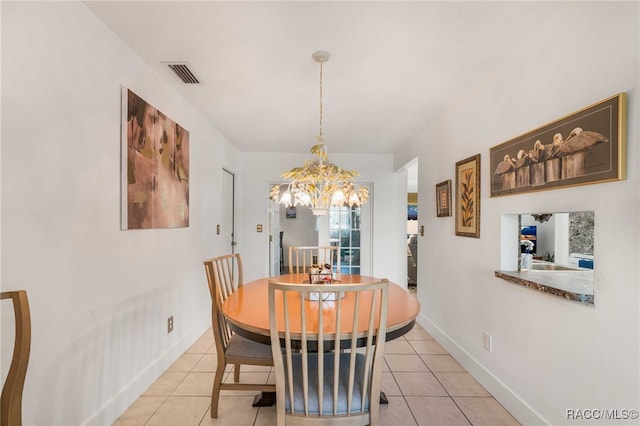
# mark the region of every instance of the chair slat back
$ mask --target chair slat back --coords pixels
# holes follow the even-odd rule
[[[379,397],[385,338],[380,336],[386,336],[388,280],[384,279],[370,284],[340,284],[322,285],[278,283],[275,279],[270,281],[268,294],[270,322],[270,333],[276,377],[278,424],[287,416],[295,416],[297,421],[317,421],[317,417],[355,417],[361,417],[362,424],[376,424],[379,410]]]
[[[204,261],[205,268],[212,302],[212,325],[216,344],[216,348],[220,353],[224,353],[232,333],[227,321],[220,308],[223,302],[243,284],[243,273],[241,257],[239,253],[234,253],[217,257]]]
[[[2,391],[0,405],[0,426],[22,426],[22,397],[30,353],[31,339],[31,328],[30,311],[28,299],[26,291],[20,290],[0,293],[0,300],[11,299],[13,304],[13,308],[15,320],[15,334],[13,355],[11,363]]]
[[[338,252],[339,248],[336,246],[293,246],[289,248],[289,274],[303,273],[307,273],[312,264],[313,256],[317,256],[319,265],[327,263],[333,266],[336,272],[340,272],[340,257]]]

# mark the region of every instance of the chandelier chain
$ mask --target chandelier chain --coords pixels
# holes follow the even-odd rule
[[[320,98],[319,107],[319,133],[317,137],[317,142],[309,151],[317,157],[313,160],[305,160],[303,167],[295,167],[288,171],[283,172],[281,176],[290,182],[272,186],[270,193],[270,198],[281,204],[288,206],[304,205],[309,206],[314,215],[326,215],[331,206],[346,206],[350,207],[359,206],[367,202],[369,195],[368,189],[354,183],[353,179],[360,174],[356,171],[346,170],[330,162],[327,155],[327,149],[323,139],[323,64],[330,56],[329,52],[319,51],[312,55],[313,59],[320,64],[320,73],[319,92]]]
[[[319,135],[321,139],[323,135],[323,127],[322,129],[323,123],[323,64],[324,60],[320,58],[320,85],[319,89],[320,95],[320,117],[319,124],[320,126],[319,131]]]

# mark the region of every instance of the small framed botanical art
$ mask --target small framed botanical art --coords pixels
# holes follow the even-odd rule
[[[456,163],[456,170],[455,231],[456,235],[478,238],[480,237],[480,153]]]
[[[287,219],[296,218],[297,214],[296,208],[295,206],[291,206],[286,208],[286,217]]]
[[[436,195],[437,217],[442,217],[451,216],[451,180],[447,180],[440,183],[436,184]]]

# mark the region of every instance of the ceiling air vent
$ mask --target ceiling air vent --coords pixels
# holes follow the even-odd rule
[[[190,84],[196,84],[200,83],[194,74],[189,68],[187,63],[174,63],[176,62],[171,63],[167,62],[166,64],[180,79],[183,83]]]

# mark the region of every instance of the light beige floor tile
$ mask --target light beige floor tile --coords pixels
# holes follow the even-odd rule
[[[269,374],[267,381],[267,384],[274,384],[275,386],[275,371],[271,371]]]
[[[144,425],[147,420],[152,416],[167,398],[164,396],[147,396],[149,397],[142,396],[135,401],[117,420],[112,426],[138,426]]]
[[[143,394],[145,396],[166,396],[170,395],[173,391],[186,376],[188,374],[185,372],[166,372],[156,380]]]
[[[405,400],[402,396],[390,396],[388,399],[389,403],[380,405],[379,424],[387,426],[414,426],[417,424]]]
[[[210,398],[202,397],[181,397],[171,396],[165,401],[144,426],[198,426],[208,412],[210,405]]]
[[[396,355],[392,354],[388,354],[390,355],[385,355],[385,359],[389,367],[390,371],[394,372],[401,371],[429,371],[426,365],[418,355],[406,355],[400,354]]]
[[[173,371],[171,372],[180,371],[184,371],[188,372],[192,370],[197,363],[199,362],[203,355],[196,353],[185,353],[180,357],[169,367],[167,371]]]
[[[420,426],[469,426],[470,424],[464,415],[450,397],[405,397],[411,411]]]
[[[202,353],[200,354],[207,353],[212,347],[215,353],[215,348],[213,334],[211,329],[209,329],[185,352],[190,353]]]
[[[433,340],[433,337],[420,326],[417,324],[413,327],[414,328],[404,335],[404,338],[409,341],[416,340]]]
[[[197,364],[193,367],[192,372],[215,372],[217,368],[217,356],[214,354],[203,354]]]
[[[398,396],[402,395],[401,391],[392,373],[390,372],[383,372],[381,375],[381,391],[385,393],[388,396],[393,395]]]
[[[270,407],[260,407],[254,425],[257,426],[277,426],[277,419],[276,408],[275,404]]]
[[[417,325],[409,333],[386,344],[381,389],[388,397],[389,405],[381,405],[380,424],[392,426],[415,425],[435,425],[444,426],[469,425],[469,420],[476,426],[490,425],[505,426],[518,425],[517,420],[507,411],[452,357],[421,326]],[[210,397],[217,361],[212,333],[209,329],[130,407],[117,420],[114,426],[161,425],[183,426],[198,425],[276,425],[276,406],[256,408],[251,406],[257,391],[221,391],[218,420],[210,418]],[[274,383],[275,377],[271,367],[242,365],[241,383]],[[224,381],[233,381],[233,366],[228,366]],[[455,397],[439,396],[448,394]]]
[[[452,396],[490,396],[490,395],[483,386],[474,379],[469,373],[447,372],[434,372],[435,375],[447,391]]]
[[[401,391],[403,396],[448,396],[446,391],[431,372],[394,372],[393,374]]]
[[[383,373],[385,371],[390,371],[389,367],[386,361],[386,360],[383,359],[382,368]]]
[[[515,426],[520,424],[507,410],[492,397],[455,397],[454,399],[457,404],[474,426]]]
[[[404,339],[396,339],[385,343],[384,352],[386,354],[414,354],[416,353],[411,345]]]
[[[206,372],[190,372],[171,394],[174,396],[211,396],[214,377],[214,373]]]
[[[426,355],[420,355],[421,359],[425,362],[431,371],[436,372],[467,372],[451,355],[446,354],[428,354]]]
[[[433,340],[417,340],[415,341],[411,341],[409,342],[414,349],[418,354],[449,354],[437,341]]]
[[[230,426],[249,426],[254,424],[258,412],[258,408],[252,407],[253,400],[253,396],[221,396],[219,400],[218,411],[218,418],[212,419],[208,411],[199,426],[219,425]]]

